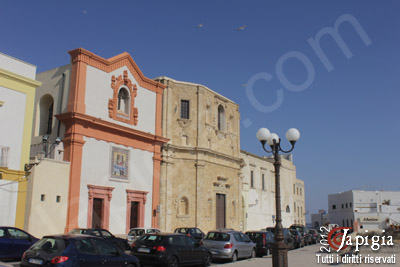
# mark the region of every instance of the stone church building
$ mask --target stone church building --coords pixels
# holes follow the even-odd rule
[[[243,229],[241,185],[240,132],[240,117],[238,104],[215,92],[203,85],[179,81],[166,77],[160,77],[155,80],[164,84],[162,130],[163,136],[170,141],[163,146],[160,182],[160,228],[164,231],[172,231],[176,228],[184,226],[198,227],[206,232],[216,228],[224,228]]]

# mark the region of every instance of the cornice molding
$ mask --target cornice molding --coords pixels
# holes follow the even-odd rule
[[[56,115],[57,119],[64,122],[67,121],[74,121],[78,123],[84,124],[85,126],[100,127],[104,128],[114,134],[121,134],[130,136],[134,139],[141,139],[141,140],[162,145],[170,140],[161,136],[151,134],[127,127],[123,126],[110,122],[85,114],[78,113],[72,112],[68,112],[62,114]]]
[[[42,85],[42,83],[38,81],[25,77],[0,68],[0,79],[3,77],[9,79],[26,84],[27,85],[33,87],[38,87]],[[12,87],[11,89],[13,89]]]
[[[149,78],[145,77],[129,53],[125,52],[121,53],[121,54],[108,59],[106,59],[91,52],[85,49],[81,48],[77,48],[68,52],[70,54],[72,63],[78,62],[80,61],[86,63],[86,64],[104,71],[108,73],[114,70],[122,67],[127,66],[130,71],[135,78],[139,85],[144,88],[155,92],[161,95],[166,86],[160,83]]]
[[[164,149],[166,150],[170,149],[182,151],[187,151],[190,153],[192,152],[203,153],[214,156],[230,160],[239,164],[242,164],[243,160],[241,158],[232,156],[219,152],[210,149],[198,147],[187,147],[170,144],[166,144],[165,146],[164,144]]]

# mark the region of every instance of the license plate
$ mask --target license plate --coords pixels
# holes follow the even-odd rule
[[[148,248],[138,248],[138,252],[149,253],[150,251],[150,249]]]
[[[28,260],[29,263],[41,265],[43,264],[43,261],[39,259],[36,259],[32,258]]]

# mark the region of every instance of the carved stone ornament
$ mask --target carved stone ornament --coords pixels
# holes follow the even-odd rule
[[[109,113],[109,117],[115,120],[119,121],[133,125],[137,125],[138,121],[138,109],[134,106],[135,102],[135,98],[137,95],[137,87],[128,77],[128,73],[126,69],[121,76],[116,77],[113,75],[111,79],[111,87],[113,90],[113,98],[109,100],[108,107]],[[125,88],[129,93],[129,114],[127,114],[118,110],[118,96],[120,88]]]

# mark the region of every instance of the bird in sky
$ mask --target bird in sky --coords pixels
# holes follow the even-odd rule
[[[235,29],[237,31],[242,31],[246,29],[247,27],[247,25],[242,25],[244,26],[241,26]]]

